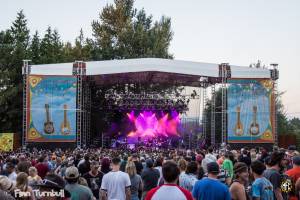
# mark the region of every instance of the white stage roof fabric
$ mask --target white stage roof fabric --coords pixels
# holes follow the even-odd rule
[[[142,58],[138,59],[111,60],[101,61],[94,61],[86,62],[86,75],[99,75],[120,74],[124,73],[145,72],[161,72],[179,74],[186,75],[212,77],[219,77],[219,64],[185,61],[165,59],[153,58]],[[56,64],[31,65],[31,74],[40,75],[72,75],[73,63],[60,63]],[[231,69],[231,78],[270,78],[270,70],[266,69],[261,69],[230,65]]]

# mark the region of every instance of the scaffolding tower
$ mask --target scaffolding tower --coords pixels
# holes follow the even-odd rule
[[[86,64],[82,61],[75,61],[73,65],[73,75],[76,76],[77,80],[76,100],[76,143],[77,147],[82,147],[84,144],[85,146],[86,138],[85,126],[83,122],[84,116],[84,95],[83,80],[86,74]]]
[[[23,60],[22,72],[23,78],[23,118],[22,135],[22,146],[25,147],[27,146],[27,133],[28,127],[27,120],[28,122],[27,115],[27,105],[28,89],[29,85],[28,80],[31,70],[31,66],[29,64],[30,60]]]
[[[215,123],[216,121],[215,118],[216,111],[215,113],[216,98],[215,85],[211,85],[211,145],[215,145],[216,139],[216,135],[215,128],[216,130]]]

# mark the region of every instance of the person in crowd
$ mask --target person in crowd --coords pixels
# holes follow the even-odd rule
[[[15,200],[13,190],[14,192],[14,183],[9,179],[8,178],[8,177],[1,175],[0,176],[0,194],[1,200]]]
[[[219,166],[223,166],[222,165],[225,159],[225,154],[222,150],[219,155],[220,155],[218,159],[217,160],[218,165],[219,163]]]
[[[67,182],[66,186],[65,184],[65,188],[71,195],[71,200],[94,200],[93,194],[90,188],[87,187],[82,185],[78,184],[78,180],[80,176],[78,169],[74,166],[73,166],[66,168],[65,179]]]
[[[28,171],[31,166],[31,162],[30,162],[27,160],[25,155],[22,155],[19,157],[19,161],[17,165],[17,171],[20,172],[24,172],[28,174]]]
[[[265,178],[266,178],[272,183],[273,187],[273,189],[274,199],[281,200],[283,200],[283,195],[280,188],[282,180],[282,176],[281,176],[280,172],[284,167],[282,164],[282,163],[284,159],[284,154],[285,153],[276,151],[274,152],[273,152],[270,158],[270,160],[267,164],[269,165],[269,168],[266,169],[263,174]]]
[[[102,158],[101,163],[101,170],[100,171],[104,174],[108,174],[106,173],[110,172],[111,168],[110,170],[110,160],[109,159],[105,157],[106,158]]]
[[[258,154],[258,160],[259,160],[264,163],[266,163],[265,159],[268,157],[269,157],[268,151],[264,148],[262,147],[261,146],[260,151]]]
[[[248,166],[245,163],[241,162],[237,162],[234,166],[235,180],[234,178],[233,182],[230,187],[230,191],[232,200],[247,200],[248,198],[248,194],[247,194],[245,186],[247,185],[249,176],[248,170]]]
[[[122,200],[130,200],[131,198],[131,193],[130,188],[131,184],[129,175],[128,174],[121,171],[120,170],[120,165],[121,161],[120,158],[116,157],[112,159],[112,171],[111,171],[103,176],[101,187],[101,192],[100,197],[101,195],[102,200],[111,200],[115,199]]]
[[[300,156],[298,155],[299,156],[295,156],[292,158],[293,168],[287,171],[286,170],[286,175],[287,175],[291,178],[292,186],[292,191],[290,192],[290,196],[289,200],[298,200],[298,198],[295,189],[297,180],[300,178]]]
[[[272,183],[263,176],[263,172],[266,170],[266,166],[259,160],[256,160],[251,163],[251,172],[255,180],[254,181],[252,184],[251,188],[251,192],[250,196],[252,197],[252,200],[272,200],[274,199],[273,192],[273,188]]]
[[[35,166],[35,167],[37,170],[39,176],[43,179],[50,170],[46,160],[46,157],[43,155],[39,157],[38,162]]]
[[[34,187],[34,185],[36,185],[42,182],[42,180],[40,176],[38,176],[37,171],[38,170],[34,167],[30,167],[28,170],[29,175],[28,178],[28,185],[32,187]]]
[[[83,177],[86,181],[88,185],[88,186],[92,191],[95,198],[96,196],[96,199],[99,199],[99,190],[101,186],[102,179],[104,175],[103,173],[98,170],[99,168],[99,162],[97,161],[92,161],[90,166],[91,168],[91,170],[87,173],[83,175]]]
[[[80,162],[79,162],[78,166],[78,170],[81,175],[83,175],[89,172],[90,170],[90,159],[89,154],[87,154],[83,157],[85,158]]]
[[[222,169],[224,169],[228,174],[231,179],[233,178],[233,164],[229,157],[230,153],[228,152],[226,152],[224,156],[224,160],[222,165]]]
[[[8,178],[13,182],[15,183],[16,181],[17,175],[15,170],[15,166],[12,162],[8,162],[6,165],[6,169]]]
[[[129,156],[125,155],[122,160],[121,163],[120,167],[120,171],[125,172],[126,166],[128,161],[128,157]]]
[[[251,159],[250,154],[247,149],[243,149],[242,152],[243,153],[239,156],[238,161],[241,162],[245,163],[249,168],[251,164]]]
[[[20,198],[23,196],[20,196],[20,192],[27,193],[26,197],[25,197],[21,199],[35,200],[35,197],[32,188],[29,186],[28,181],[28,175],[24,172],[19,172],[16,179],[16,184],[14,192],[15,196],[15,197]]]
[[[201,165],[198,164],[198,170],[197,175],[197,179],[200,180],[204,177],[205,173]]]
[[[146,162],[146,167],[143,171],[141,175],[142,181],[143,179],[143,184],[144,188],[142,198],[144,199],[147,194],[147,192],[154,188],[158,185],[158,182],[160,175],[159,171],[156,169],[154,169],[153,164],[154,166],[152,159],[147,159]]]
[[[293,168],[293,159],[296,149],[297,149],[295,145],[290,145],[288,148],[287,153],[286,151],[286,156],[285,156],[287,163],[287,168],[288,170],[292,168]]]
[[[188,163],[186,171],[180,178],[179,176],[179,186],[191,192],[195,184],[198,179],[197,180],[197,175],[198,167],[196,162],[194,161],[192,161]]]
[[[157,169],[158,170],[160,174],[159,181],[162,179],[162,170],[163,158],[162,157],[158,157],[155,162],[155,169]]]
[[[178,164],[180,171],[179,179],[180,181],[185,174],[187,166],[187,161],[185,159],[180,159],[178,162]]]
[[[202,167],[205,173],[207,173],[207,164],[211,162],[216,162],[217,160],[215,156],[214,154],[213,156],[213,149],[214,148],[210,147],[208,149],[208,154],[205,155],[205,157],[202,161]]]
[[[300,179],[299,177],[295,184],[295,192],[294,196],[296,196],[299,200],[300,198]]]
[[[138,155],[137,154],[133,154],[132,156],[132,160],[134,163],[136,167],[137,173],[137,174],[141,175],[142,172],[144,167],[143,168],[143,164],[138,160]]]
[[[91,189],[93,189],[89,187],[89,186],[86,179],[82,177],[79,177],[78,180],[78,184],[80,185],[84,185],[82,186],[88,187]],[[98,195],[99,195],[99,194],[98,193]]]
[[[140,199],[143,188],[143,184],[142,181],[141,176],[137,174],[135,165],[132,161],[128,161],[130,162],[127,162],[126,168],[125,170],[128,174],[130,178],[131,186],[130,188],[131,192],[131,200],[138,200]]]
[[[42,196],[37,196],[37,199],[48,200],[73,200],[74,198],[71,199],[71,195],[70,192],[65,189],[64,190],[66,183],[65,185],[65,180],[60,176],[56,174],[52,173],[48,173],[45,177],[43,181],[35,186],[38,189],[39,193],[37,194]],[[57,193],[57,195],[52,197],[51,197],[43,195],[43,193],[51,192],[53,191]]]
[[[180,172],[180,170],[178,166],[175,162],[171,161],[167,161],[167,162],[163,164],[162,168],[163,178],[165,182],[162,186],[159,186],[150,190],[147,194],[145,200],[193,200],[191,193],[187,190],[178,186],[177,184]]]
[[[224,184],[220,182],[217,178],[220,171],[219,166],[216,162],[211,162],[207,164],[207,167],[208,177],[203,178],[203,179],[196,182],[193,188],[192,194],[195,200],[231,200],[230,193],[228,187]]]

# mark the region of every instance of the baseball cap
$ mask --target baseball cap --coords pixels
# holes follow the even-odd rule
[[[209,162],[207,165],[207,172],[210,173],[219,173],[219,164],[218,166],[217,162]]]
[[[293,159],[293,163],[296,165],[300,166],[300,156],[294,156]]]
[[[75,179],[79,177],[79,173],[77,168],[73,166],[69,167],[66,169],[65,176],[66,179]]]
[[[52,173],[45,176],[45,180],[44,178],[41,183],[34,185],[40,188],[47,188],[52,189],[56,191],[64,190],[64,194],[67,198],[71,197],[71,196],[70,192],[64,189],[65,186],[65,182],[63,178],[56,174],[54,174]]]

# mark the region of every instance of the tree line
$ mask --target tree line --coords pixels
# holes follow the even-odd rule
[[[7,30],[0,30],[0,132],[6,132],[6,131],[19,133],[22,129],[22,111],[23,107],[22,100],[22,60],[27,59],[31,60],[31,64],[40,64],[70,62],[77,60],[89,61],[146,57],[169,58],[174,57],[169,52],[169,48],[173,33],[171,29],[171,19],[167,17],[163,16],[158,21],[154,21],[151,15],[147,15],[144,9],[137,10],[134,6],[134,0],[115,0],[113,4],[109,4],[100,10],[98,19],[86,23],[91,23],[93,34],[92,38],[85,37],[81,28],[78,36],[73,43],[61,41],[59,31],[49,26],[43,34],[37,31],[31,32],[28,27],[28,21],[23,10],[18,12],[15,20]]]

